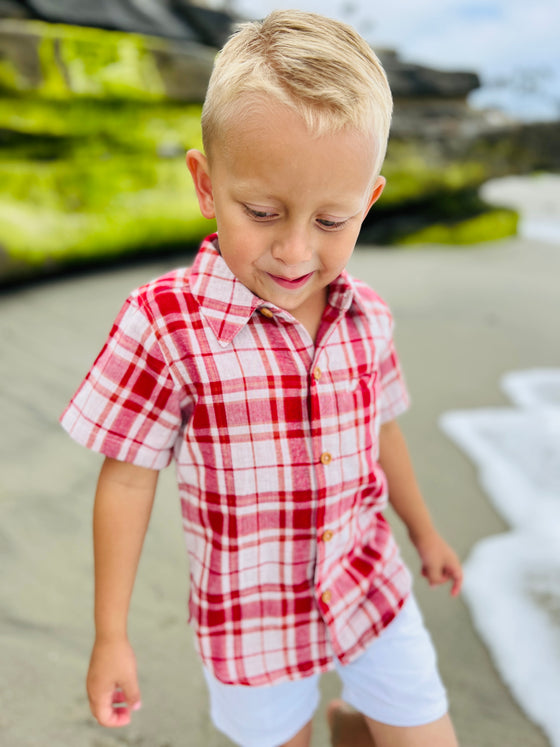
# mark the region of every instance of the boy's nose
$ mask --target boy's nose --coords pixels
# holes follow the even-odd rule
[[[272,254],[274,258],[287,265],[297,265],[309,260],[312,255],[311,241],[307,231],[299,229],[293,229],[285,232],[280,235],[275,237],[272,247]]]

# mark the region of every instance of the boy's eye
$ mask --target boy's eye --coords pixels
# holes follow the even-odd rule
[[[244,208],[248,215],[254,219],[260,221],[264,221],[272,219],[276,217],[276,213],[261,209],[251,208],[250,206],[244,205]]]
[[[323,228],[329,230],[336,230],[343,227],[347,222],[347,220],[338,221],[323,219],[317,219],[317,223]]]

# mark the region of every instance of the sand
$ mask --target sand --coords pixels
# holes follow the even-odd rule
[[[74,444],[57,425],[57,418],[103,342],[119,306],[131,289],[171,267],[177,260],[165,261],[53,281],[0,296],[1,380],[0,486],[1,612],[0,742],[11,747],[118,747],[223,747],[230,743],[210,726],[202,676],[193,652],[191,631],[186,626],[187,569],[172,470],[163,473],[133,600],[129,633],[137,653],[144,706],[129,728],[109,732],[96,725],[89,714],[84,681],[92,635],[91,504],[99,457]],[[446,410],[507,404],[498,382],[505,371],[560,365],[558,342],[560,245],[519,238],[466,248],[358,249],[350,269],[375,287],[390,303],[397,321],[396,338],[414,403],[402,420],[422,487],[439,529],[465,558],[476,541],[506,529],[480,488],[473,467],[436,426],[439,415]],[[496,674],[486,650],[474,632],[466,605],[441,589],[433,592],[418,578],[416,592],[438,649],[441,670],[449,690],[452,712],[462,747],[544,747],[548,741],[523,715]],[[328,745],[323,713],[327,700],[339,692],[334,674],[325,676],[313,747]],[[400,527],[395,529],[414,572],[418,563]]]

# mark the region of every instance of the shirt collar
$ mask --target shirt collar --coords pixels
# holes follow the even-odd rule
[[[219,253],[217,234],[212,234],[204,240],[197,255],[190,274],[191,289],[200,306],[201,312],[207,320],[218,340],[224,346],[230,343],[238,332],[244,327],[255,310],[263,305],[263,301],[256,296],[234,276]]]
[[[354,304],[365,314],[367,310],[356,285],[356,281],[350,276],[346,270],[345,270],[329,285],[329,292],[328,301],[330,305],[343,311],[348,311]]]
[[[271,303],[264,301],[254,294],[235,277],[219,253],[218,234],[214,233],[204,240],[196,257],[190,275],[190,284],[193,295],[198,301],[202,313],[208,322],[221,345],[225,347],[247,323],[256,310],[267,307],[277,314],[287,313]],[[329,287],[329,304],[341,311],[347,311],[354,301],[364,313],[366,311],[356,290],[354,280],[344,271]]]

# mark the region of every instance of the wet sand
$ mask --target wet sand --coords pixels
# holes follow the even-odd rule
[[[223,747],[230,743],[210,726],[202,676],[193,652],[191,631],[186,626],[187,567],[172,469],[163,473],[132,604],[130,635],[138,657],[143,706],[130,727],[112,733],[97,726],[89,715],[84,680],[92,634],[91,504],[100,458],[75,445],[57,425],[57,418],[98,351],[121,304],[131,289],[179,263],[176,259],[55,281],[0,296],[0,337],[2,341],[0,528],[2,563],[0,634],[2,641],[0,741],[11,747],[118,747]],[[508,404],[498,385],[501,375],[510,370],[560,365],[558,341],[560,245],[517,239],[474,247],[398,249],[360,248],[349,269],[373,285],[392,307],[397,322],[396,338],[414,404],[402,421],[423,490],[439,528],[464,559],[475,542],[506,528],[483,494],[471,464],[438,429],[437,418],[445,410]],[[415,589],[439,653],[441,670],[449,690],[451,709],[462,747],[546,747],[547,739],[524,717],[495,672],[487,652],[473,630],[467,607],[443,590],[431,591],[420,578]],[[313,746],[328,745],[323,713],[327,700],[339,693],[335,676],[324,677],[322,710],[318,715]],[[406,558],[416,573],[418,564],[401,528],[395,525]]]

